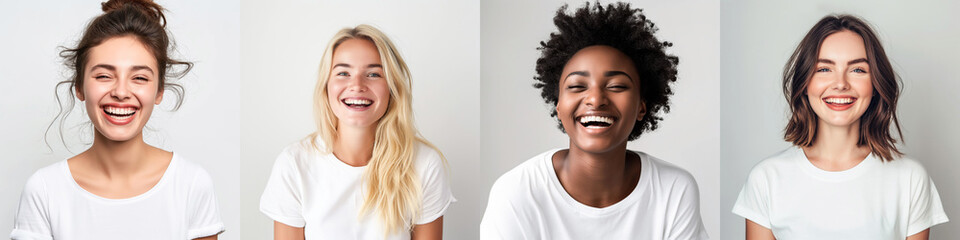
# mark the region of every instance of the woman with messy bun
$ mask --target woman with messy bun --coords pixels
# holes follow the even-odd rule
[[[39,170],[30,177],[21,195],[11,239],[214,239],[224,230],[210,177],[205,170],[175,154],[144,143],[142,131],[156,105],[161,103],[166,89],[177,95],[183,95],[182,87],[169,81],[168,77],[178,78],[191,69],[192,63],[172,59],[167,55],[171,44],[165,28],[166,20],[161,6],[149,0],[112,0],[101,4],[103,13],[90,22],[76,47],[63,50],[60,55],[74,76],[56,85],[69,87],[66,103],[61,102],[61,111],[56,120],[62,126],[67,114],[74,108],[75,98],[81,102],[95,130],[93,144],[82,153]],[[180,106],[181,98],[177,98],[176,108]]]

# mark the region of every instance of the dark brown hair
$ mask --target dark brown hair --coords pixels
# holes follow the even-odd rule
[[[60,55],[64,60],[64,65],[72,72],[72,76],[67,80],[59,82],[55,89],[56,98],[60,108],[58,115],[48,127],[47,132],[59,119],[60,135],[63,139],[63,122],[74,106],[75,91],[81,92],[84,80],[84,68],[88,61],[90,49],[97,46],[111,38],[127,36],[133,36],[146,47],[155,58],[157,63],[159,91],[170,90],[178,97],[173,110],[179,109],[183,100],[184,89],[179,84],[168,82],[166,77],[180,78],[192,68],[192,63],[173,59],[168,56],[168,51],[173,51],[173,45],[165,28],[166,22],[162,7],[151,0],[111,0],[101,3],[101,9],[105,12],[92,20],[86,28],[77,46],[73,48],[62,47]],[[61,99],[57,89],[64,85],[68,86],[68,91],[69,98]]]
[[[785,130],[784,139],[798,146],[811,146],[817,138],[818,117],[811,107],[809,100],[805,95],[809,80],[814,72],[821,44],[827,36],[842,31],[851,31],[861,36],[866,50],[867,62],[871,71],[870,75],[874,96],[860,119],[858,146],[868,146],[873,154],[879,156],[882,160],[889,161],[903,154],[896,147],[896,140],[890,130],[891,121],[896,128],[897,135],[902,141],[902,134],[896,112],[896,105],[900,91],[900,80],[894,71],[877,36],[866,22],[854,16],[848,15],[831,15],[823,18],[809,31],[800,43],[785,66],[783,74],[783,91],[792,113]]]

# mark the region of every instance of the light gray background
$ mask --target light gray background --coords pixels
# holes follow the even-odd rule
[[[533,88],[536,58],[540,57],[536,47],[557,29],[552,20],[563,1],[516,1],[497,0],[481,2],[481,32],[482,126],[482,168],[477,168],[475,181],[483,188],[472,191],[471,196],[482,198],[481,208],[470,210],[472,214],[481,214],[489,188],[499,175],[538,154],[553,148],[565,148],[569,146],[569,138],[556,127],[556,121],[548,114],[552,107],[542,101],[539,89]],[[658,130],[644,134],[639,139],[628,144],[629,149],[644,151],[688,170],[699,183],[702,219],[709,235],[715,238],[719,235],[720,194],[719,155],[720,126],[717,120],[720,114],[719,71],[720,50],[719,1],[638,1],[631,5],[644,9],[646,16],[660,28],[657,37],[675,44],[667,51],[679,57],[679,78],[674,86],[675,95],[670,98],[672,111],[665,115]],[[583,1],[570,1],[569,12],[582,6]],[[473,226],[468,233],[474,236],[477,232],[477,226]]]
[[[781,90],[781,72],[789,56],[806,33],[821,17],[833,13],[847,13],[859,15],[874,26],[896,71],[903,80],[903,91],[898,106],[899,114],[906,143],[902,145],[901,150],[924,165],[938,188],[944,207],[952,221],[932,228],[932,239],[954,239],[960,235],[960,206],[955,205],[960,198],[960,175],[955,174],[958,167],[955,155],[960,155],[960,129],[954,125],[960,120],[959,99],[956,92],[960,87],[960,75],[956,70],[960,62],[960,30],[957,26],[960,18],[955,12],[960,9],[960,3],[944,1],[929,2],[873,1],[833,1],[817,0],[797,2],[739,1],[724,1],[721,5],[722,86],[721,90],[722,112],[721,116],[722,196],[722,230],[719,239],[744,239],[744,219],[730,212],[751,167],[763,159],[791,145],[781,139],[788,112]]]

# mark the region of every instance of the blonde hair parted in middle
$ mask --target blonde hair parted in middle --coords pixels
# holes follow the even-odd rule
[[[363,178],[366,187],[364,202],[360,212],[361,216],[374,209],[378,210],[378,215],[384,226],[387,235],[403,230],[410,231],[421,213],[421,185],[414,165],[418,141],[440,152],[435,146],[420,136],[414,124],[409,70],[393,43],[381,31],[371,26],[362,24],[352,28],[344,28],[335,35],[327,46],[322,57],[318,79],[314,94],[314,111],[317,131],[309,136],[313,147],[322,153],[332,153],[332,145],[337,139],[338,121],[328,101],[327,83],[331,74],[334,50],[343,42],[350,39],[361,39],[373,42],[379,53],[390,93],[390,99],[386,112],[377,123],[372,156],[366,167]],[[317,143],[318,137],[324,143]],[[324,146],[322,150],[317,146]]]

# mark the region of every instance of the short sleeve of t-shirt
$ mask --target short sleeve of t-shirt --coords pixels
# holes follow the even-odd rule
[[[292,156],[291,149],[287,148],[278,156],[261,198],[260,205],[260,209],[265,215],[278,222],[294,227],[304,227],[305,223],[302,212],[302,181],[296,163],[296,159]]]
[[[48,210],[47,191],[41,171],[38,171],[29,178],[22,192],[19,204],[14,221],[14,228],[10,236],[11,239],[19,240],[52,239],[52,234],[47,212]]]
[[[421,147],[419,155],[421,156],[420,164],[424,164],[420,173],[420,178],[422,182],[422,199],[421,216],[414,224],[426,224],[432,222],[443,215],[451,203],[456,201],[452,194],[447,178],[446,169],[439,154],[431,148],[427,147]]]
[[[934,226],[949,221],[943,209],[939,194],[932,180],[927,174],[924,168],[918,164],[913,165],[911,173],[911,197],[909,215],[909,223],[907,229],[908,237]]]
[[[694,178],[689,172],[683,171],[677,173],[677,187],[679,187],[679,194],[670,194],[679,198],[675,213],[668,213],[668,216],[673,216],[673,223],[669,225],[674,227],[667,233],[668,239],[709,239],[702,222],[700,213],[699,192],[698,186]]]
[[[509,180],[504,180],[504,178],[510,178],[512,175],[504,175],[497,180],[491,188],[488,201],[487,206],[480,224],[480,239],[485,240],[516,239],[527,239],[530,237],[524,235],[520,227],[521,223],[518,221],[521,219],[510,202],[511,197],[507,196],[512,188],[509,186],[505,186],[506,182],[512,182]]]
[[[767,185],[766,173],[761,163],[753,169],[749,175],[747,180],[743,187],[735,204],[733,210],[734,213],[743,217],[766,228],[771,229],[769,214],[769,205],[770,199],[769,195],[770,191]]]
[[[221,220],[212,180],[208,172],[202,168],[198,168],[192,182],[189,200],[196,202],[188,205],[189,212],[190,216],[188,226],[188,231],[187,236],[191,239],[210,236],[222,233],[225,229],[224,225]]]

